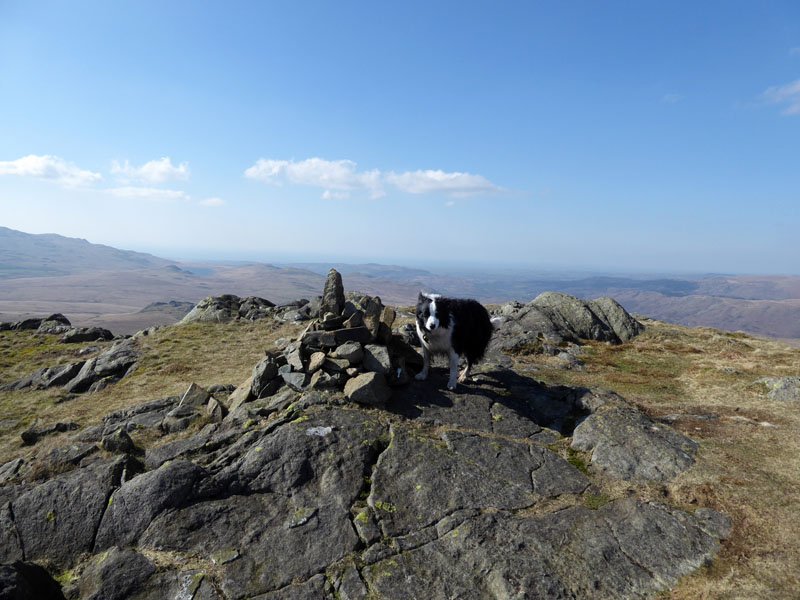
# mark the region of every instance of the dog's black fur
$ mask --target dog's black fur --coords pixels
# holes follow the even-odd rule
[[[468,364],[457,380],[463,383],[469,376],[471,367],[484,356],[493,331],[493,327],[488,313],[484,306],[472,299],[458,299],[420,293],[416,309],[416,318],[417,332],[423,347],[424,363],[423,371],[416,378],[425,379],[428,373],[431,354],[448,354],[450,361],[450,378],[447,387],[455,390],[459,356],[463,356]]]

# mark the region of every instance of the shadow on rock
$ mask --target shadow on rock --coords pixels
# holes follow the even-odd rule
[[[559,386],[548,386],[530,377],[502,368],[477,373],[471,382],[460,384],[455,392],[446,389],[447,371],[433,368],[427,381],[414,381],[408,386],[395,390],[386,410],[401,416],[426,424],[459,427],[515,437],[529,438],[542,432],[542,426],[554,430],[564,436],[569,436],[580,422],[609,401],[622,400],[617,395],[607,391]]]

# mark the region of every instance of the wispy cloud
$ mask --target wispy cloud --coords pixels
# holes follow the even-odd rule
[[[800,114],[800,78],[790,83],[780,86],[774,86],[770,87],[762,94],[762,98],[768,103],[785,105],[785,108],[781,111],[783,115],[793,115]]]
[[[327,190],[348,191],[367,190],[372,198],[378,198],[385,195],[381,179],[381,175],[378,170],[366,171],[357,171],[355,162],[348,160],[340,160],[330,161],[319,158],[312,158],[297,162],[293,161],[262,159],[257,160],[255,165],[245,171],[246,177],[280,185],[283,180],[296,184],[307,185],[325,188]]]
[[[139,182],[153,184],[163,183],[170,180],[188,180],[190,175],[188,163],[184,162],[176,166],[172,164],[170,157],[163,157],[157,160],[153,160],[146,163],[140,167],[133,167],[127,159],[121,164],[116,160],[112,162],[111,173],[124,183],[135,182]]]
[[[791,55],[800,55],[800,46],[798,46],[790,48],[789,53]]]
[[[206,207],[223,207],[226,203],[222,198],[216,197],[210,197],[199,202],[200,205]]]
[[[345,199],[350,197],[350,192],[333,192],[330,190],[325,190],[321,196],[321,198],[326,200],[333,199]]]
[[[102,176],[98,173],[82,169],[70,163],[59,157],[50,155],[29,155],[13,161],[0,161],[0,175],[12,175],[50,180],[69,188],[87,186],[102,180]]]
[[[495,185],[482,176],[457,172],[448,173],[440,170],[418,170],[413,172],[395,173],[389,173],[386,177],[387,182],[406,192],[414,194],[442,194],[453,197],[462,197],[478,195],[491,195],[503,192],[503,188]]]
[[[129,186],[127,187],[111,188],[104,191],[109,193],[119,198],[135,200],[165,201],[190,200],[190,198],[184,191],[154,188],[148,187],[137,187]]]
[[[355,162],[348,160],[331,161],[320,158],[312,158],[301,161],[265,159],[261,158],[244,172],[246,177],[279,185],[285,182],[324,188],[323,199],[347,197],[350,192],[365,191],[373,198],[384,197],[387,184],[393,186],[402,191],[413,194],[441,194],[453,197],[462,197],[474,195],[493,195],[506,191],[481,176],[468,173],[453,172],[449,173],[439,170],[421,170],[398,173],[392,172],[384,173],[379,170],[359,171]]]
[[[672,104],[677,103],[683,100],[684,96],[680,94],[674,93],[668,93],[663,95],[661,101],[665,103]]]

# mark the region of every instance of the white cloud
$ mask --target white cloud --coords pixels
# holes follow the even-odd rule
[[[350,197],[350,192],[332,192],[329,190],[325,190],[322,195],[321,198],[325,200],[334,199],[345,199]]]
[[[683,95],[675,93],[669,93],[662,96],[662,102],[672,104],[682,101],[685,97]]]
[[[446,203],[445,201],[445,206],[448,207],[452,207],[456,205],[456,202],[454,201],[447,201]]]
[[[383,173],[377,169],[369,171],[358,171],[355,162],[348,160],[329,161],[321,158],[312,158],[301,161],[265,159],[261,158],[244,172],[246,177],[278,185],[285,182],[325,188],[322,199],[347,198],[350,192],[365,191],[373,198],[385,196],[385,184],[392,185],[405,192],[415,194],[442,194],[453,197],[462,197],[474,195],[491,195],[506,192],[503,188],[492,183],[482,176],[457,172],[450,173],[439,170],[423,170],[399,173]]]
[[[245,171],[246,177],[280,185],[283,180],[296,184],[315,186],[329,190],[348,191],[367,190],[372,198],[378,198],[385,195],[382,184],[380,171],[376,170],[368,171],[357,171],[355,162],[348,160],[329,161],[321,158],[312,158],[297,162],[293,161],[262,159],[257,160],[255,165]]]
[[[111,172],[121,181],[125,183],[136,181],[146,183],[162,183],[171,179],[188,180],[190,174],[188,163],[184,162],[177,166],[173,165],[169,157],[163,157],[157,160],[150,161],[138,168],[131,165],[127,159],[122,165],[116,160],[112,162],[112,167]]]
[[[117,197],[126,199],[162,201],[189,200],[191,199],[184,191],[143,187],[129,187],[110,188],[105,191]]]
[[[794,47],[790,48],[789,53],[791,55],[800,55],[800,46],[796,46],[798,47]]]
[[[51,180],[65,187],[71,188],[90,185],[102,179],[101,174],[81,169],[59,157],[50,155],[29,155],[13,161],[0,161],[0,175],[13,175]]]
[[[782,110],[782,115],[793,115],[800,114],[800,78],[790,83],[780,86],[773,86],[767,89],[762,95],[763,99],[768,103],[773,104],[783,104],[787,106]]]
[[[220,207],[225,205],[226,203],[222,198],[216,197],[212,197],[203,200],[198,203],[202,206],[209,207]]]
[[[490,195],[504,192],[504,189],[492,183],[482,176],[456,172],[449,173],[439,170],[419,170],[412,172],[405,172],[400,174],[392,173],[387,174],[386,181],[403,191],[414,194],[442,194],[453,197],[463,197],[477,195]]]

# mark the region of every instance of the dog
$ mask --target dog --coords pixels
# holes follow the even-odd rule
[[[447,388],[455,391],[458,382],[464,383],[470,376],[471,367],[483,357],[493,332],[493,326],[486,308],[476,300],[448,298],[435,294],[425,294],[420,292],[416,307],[416,330],[422,346],[424,363],[422,371],[416,375],[416,380],[424,380],[428,377],[431,354],[446,354],[449,358],[450,373]],[[463,371],[458,375],[459,358],[464,356],[467,364]]]

